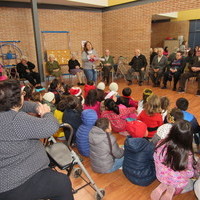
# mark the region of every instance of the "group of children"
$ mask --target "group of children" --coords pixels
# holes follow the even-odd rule
[[[122,90],[121,97],[118,92],[118,84],[113,82],[109,86],[109,91],[105,91],[105,84],[101,81],[96,87],[93,81],[88,81],[83,90],[79,87],[74,87],[64,86],[56,79],[49,84],[48,91],[42,87],[36,87],[34,93],[28,85],[22,88],[26,92],[25,99],[48,104],[51,108],[51,111],[60,123],[69,123],[72,127],[74,132],[71,144],[75,144],[80,154],[90,158],[91,166],[94,172],[101,173],[110,173],[118,169],[122,168],[124,174],[132,183],[143,186],[150,185],[156,178],[162,183],[151,193],[151,199],[156,200],[162,198],[168,200],[172,199],[173,195],[186,192],[192,190],[194,182],[191,178],[199,176],[199,172],[192,147],[194,136],[195,142],[199,147],[199,138],[200,128],[195,116],[186,111],[189,104],[186,98],[180,98],[176,101],[176,105],[173,109],[169,109],[170,103],[168,98],[155,95],[151,89],[144,89],[142,101],[136,101],[131,97],[132,93],[131,88],[127,87]],[[59,140],[69,140],[69,130],[61,129],[53,135]],[[119,146],[116,139],[112,134],[112,132],[118,133],[127,136],[123,147]]]

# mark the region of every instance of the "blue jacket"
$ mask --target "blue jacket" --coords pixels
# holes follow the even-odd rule
[[[154,161],[153,157],[154,149],[154,145],[145,139],[143,138],[127,138],[124,145],[125,149],[124,156],[123,171],[125,175],[128,179],[130,181],[134,184],[142,186],[147,186],[153,182],[156,178],[156,175]]]
[[[82,120],[82,124],[81,125],[78,129],[76,133],[76,141],[77,147],[81,155],[88,157],[89,157],[89,151],[90,153],[89,144],[89,133],[98,118],[96,111],[95,111],[91,109],[87,109],[83,111],[81,116]]]

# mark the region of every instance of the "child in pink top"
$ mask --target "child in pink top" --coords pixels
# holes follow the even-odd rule
[[[95,110],[98,116],[99,119],[100,115],[100,103],[101,102],[97,101],[97,90],[95,89],[93,89],[89,91],[87,96],[85,100],[85,102],[83,106],[83,110],[90,109]]]
[[[194,167],[196,163],[194,156],[192,147],[193,135],[191,129],[191,125],[188,121],[184,120],[179,120],[181,121],[176,122],[171,129],[169,134],[166,139],[162,140],[157,146],[154,154],[154,158],[156,170],[157,179],[162,183],[152,192],[151,197],[153,199],[160,199],[161,196],[167,200],[171,200],[174,194],[177,194],[187,192],[193,189],[193,182],[189,179],[194,176]]]
[[[153,94],[154,95],[149,96],[146,103],[144,107],[144,109],[140,114],[137,119],[143,122],[147,125],[148,133],[149,131],[148,137],[151,138],[153,137],[157,130],[159,126],[161,126],[163,123],[161,112],[162,112],[161,108],[161,104],[160,99],[158,96]]]

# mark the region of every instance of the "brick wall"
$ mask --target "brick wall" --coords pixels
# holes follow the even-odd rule
[[[152,24],[151,41],[151,47],[164,47],[164,41],[166,37],[171,37],[177,39],[178,39],[178,36],[182,35],[186,41],[188,41],[189,33],[189,21],[179,21],[173,22],[172,20],[172,22],[154,23]]]
[[[78,53],[79,59],[81,54],[81,40],[87,40],[91,41],[97,51],[101,56],[102,52],[102,12],[97,12],[79,11],[59,10],[39,9],[38,14],[39,12],[40,29],[44,31],[70,31],[70,42],[71,50]],[[0,29],[0,40],[20,40],[21,42],[19,45],[24,54],[28,56],[30,61],[36,62],[35,45],[34,40],[32,20],[31,9],[25,8],[14,8],[0,7],[1,16],[0,19],[1,28]],[[45,43],[46,49],[52,49],[56,50],[68,48],[68,39],[66,34],[45,34]]]
[[[117,57],[121,55],[127,56],[130,61],[134,53],[134,48],[140,48],[142,51],[142,53],[149,57],[149,49],[151,45],[151,21],[152,15],[162,13],[174,12],[177,11],[193,9],[200,7],[200,1],[192,0],[176,0],[178,1],[170,0],[165,0],[161,1],[143,5],[137,6],[104,12],[103,15],[103,49],[108,48],[110,49],[113,55]]]

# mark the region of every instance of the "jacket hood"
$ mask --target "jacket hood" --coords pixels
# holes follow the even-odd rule
[[[84,125],[89,125],[94,126],[95,123],[98,118],[96,111],[95,111],[91,109],[87,109],[83,111],[81,117],[82,121]]]
[[[105,138],[106,140],[107,136],[105,132],[101,129],[95,126],[94,125],[89,134],[89,141],[90,143],[95,145],[101,143]]]
[[[143,138],[127,138],[125,142],[125,144],[126,148],[133,152],[137,152],[146,151],[150,150],[150,142]]]

